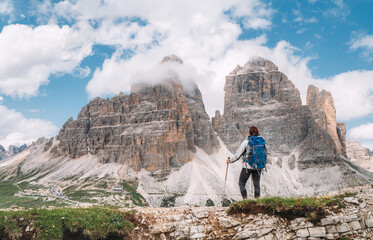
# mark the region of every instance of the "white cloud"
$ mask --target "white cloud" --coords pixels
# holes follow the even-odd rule
[[[298,9],[293,9],[292,11],[296,18],[295,17],[294,22],[303,23],[317,23],[318,21],[319,20],[315,17],[308,18],[304,18],[300,10]]]
[[[316,33],[316,34],[313,35],[318,39],[322,39],[322,36],[321,35]]]
[[[373,140],[373,123],[367,123],[351,129],[348,133],[348,137],[352,138],[353,139]]]
[[[84,32],[75,30],[67,26],[59,27],[56,25],[45,25],[34,28],[24,25],[6,25],[0,34],[0,49],[2,49],[0,56],[1,65],[0,66],[0,92],[7,95],[22,97],[28,97],[37,95],[40,85],[47,84],[50,74],[57,73],[69,73],[73,71],[75,67],[79,65],[81,60],[90,54],[91,50],[91,43],[86,38]]]
[[[245,28],[250,29],[250,28],[255,29],[269,29],[271,25],[271,21],[268,20],[264,18],[255,18],[251,19],[247,19],[244,24]]]
[[[350,13],[350,9],[348,5],[342,0],[332,0],[332,2],[334,5],[334,6],[330,8],[325,10],[324,15],[324,16],[331,17],[335,17],[345,19]]]
[[[191,69],[195,68],[195,79],[202,92],[207,112],[212,116],[217,109],[223,109],[224,93],[224,77],[232,71],[237,64],[243,65],[249,58],[260,55],[269,59],[278,65],[281,71],[286,72],[291,79],[299,79],[299,87],[305,92],[307,88],[307,82],[310,82],[311,76],[307,66],[308,59],[304,59],[295,56],[294,52],[299,51],[288,43],[284,41],[279,42],[273,50],[262,45],[266,43],[265,35],[255,39],[243,41],[228,41],[227,43],[221,42],[222,47],[217,49],[227,49],[224,54],[217,52],[217,56],[211,62],[212,54],[199,54],[187,49],[193,49],[193,45],[189,48],[174,49],[176,51],[169,51],[173,46],[171,42],[167,42],[168,48],[163,47],[155,48],[143,54],[138,54],[129,60],[125,60],[114,57],[105,61],[102,68],[96,70],[92,79],[87,86],[87,90],[91,97],[99,95],[114,94],[120,91],[129,92],[131,84],[139,79],[138,75],[140,71],[146,72],[158,65],[164,55],[175,53],[183,58],[185,64]],[[229,48],[224,45],[229,43]]]
[[[307,41],[304,47],[305,50],[309,50],[313,48],[314,47],[314,43],[313,45],[310,41]]]
[[[361,145],[372,150],[373,148],[373,123],[367,123],[351,129],[347,132],[347,138],[351,140],[359,141]]]
[[[313,80],[314,84],[331,92],[333,96],[337,112],[337,118],[340,120],[349,120],[364,117],[372,113],[373,113],[373,80],[373,71],[352,71],[337,75],[329,79]]]
[[[13,5],[11,0],[2,0],[0,3],[0,14],[9,15],[11,15],[14,9]]]
[[[373,53],[373,35],[365,34],[360,33],[362,34],[353,33],[354,37],[353,38],[350,42],[350,49],[355,50],[361,49],[366,51],[363,51],[362,55],[367,56],[368,56],[372,53]]]
[[[0,105],[3,101],[4,100],[2,96],[0,96]]]
[[[73,70],[72,74],[76,77],[80,78],[84,78],[88,76],[91,72],[90,68],[87,66],[83,67],[85,68],[79,67],[75,67]]]
[[[230,9],[233,16],[238,19],[242,19],[244,28],[249,29],[268,29],[272,26],[271,18],[274,12],[271,8],[267,7],[264,3],[258,0],[251,1],[236,1]]]
[[[2,105],[0,105],[0,116],[2,116],[0,119],[0,145],[2,145],[6,148],[10,145],[19,145],[24,143],[29,144],[36,140],[40,137],[49,137],[55,135],[57,132],[57,127],[50,122],[38,119],[29,119],[25,118],[22,114],[13,110],[9,109]]]
[[[239,19],[244,23],[253,22],[245,26],[253,29],[268,28],[273,10],[259,1],[204,1],[201,5],[200,1],[181,2],[168,1],[163,8],[154,12],[154,3],[145,1],[140,2],[135,1],[124,4],[117,1],[108,1],[102,6],[99,1],[90,1],[89,5],[85,0],[74,3],[65,1],[56,4],[55,9],[56,13],[69,19],[75,19],[80,30],[94,32],[95,43],[115,45],[117,49],[111,57],[105,60],[101,68],[96,69],[91,80],[87,86],[87,92],[91,97],[114,94],[130,91],[131,84],[139,80],[139,74],[148,72],[152,73],[163,57],[174,53],[182,58],[185,64],[194,75],[196,81],[203,95],[207,112],[212,116],[216,109],[222,109],[224,98],[224,77],[238,64],[244,65],[252,56],[262,56],[271,60],[294,81],[301,91],[305,93],[308,85],[312,80],[307,64],[310,59],[296,56],[298,50],[285,41],[280,41],[274,49],[266,47],[266,36],[264,35],[249,40],[239,41],[238,37],[242,31],[238,23],[231,21]],[[113,24],[119,18],[127,17],[135,16],[148,22],[145,26],[125,21]],[[134,56],[129,59],[122,59],[123,52],[127,49],[134,51]],[[100,20],[95,29],[91,27],[89,22]],[[230,10],[229,16],[225,13]],[[267,21],[261,22],[261,18]]]
[[[26,110],[31,113],[37,113],[41,111],[38,109],[28,109],[30,110]]]
[[[36,96],[41,85],[48,84],[50,75],[58,73],[70,73],[79,77],[87,77],[90,73],[90,68],[79,68],[80,61],[91,53],[91,46],[95,44],[114,45],[117,50],[110,62],[106,61],[104,66],[108,66],[114,62],[120,62],[124,52],[128,49],[133,50],[135,54],[148,54],[152,48],[160,46],[161,50],[155,51],[165,55],[183,49],[179,54],[184,57],[184,52],[188,52],[187,58],[193,55],[206,55],[205,59],[211,60],[218,58],[228,50],[231,42],[236,40],[242,31],[237,21],[242,22],[245,28],[258,29],[270,29],[273,11],[270,6],[263,3],[259,0],[246,1],[240,0],[228,1],[192,1],[178,2],[167,0],[162,7],[150,0],[138,1],[106,1],[104,5],[101,0],[82,0],[78,1],[63,1],[53,4],[49,1],[45,1],[38,6],[39,20],[43,22],[47,16],[49,24],[34,28],[24,25],[6,25],[0,35],[0,49],[3,49],[0,59],[3,64],[0,67],[0,93],[12,96],[23,97]],[[75,22],[73,27],[65,26],[59,28],[56,24],[59,17],[64,17],[70,22]],[[145,63],[159,61],[161,55],[148,59]],[[132,21],[141,18],[140,22]],[[102,92],[108,87],[103,87]],[[167,46],[172,42],[172,46]]]
[[[74,28],[84,37],[93,43],[116,46],[116,50],[110,58],[106,59],[101,67],[94,70],[93,76],[86,88],[90,97],[115,94],[121,91],[129,93],[131,84],[146,76],[150,73],[158,76],[166,72],[154,70],[163,57],[174,53],[183,59],[186,67],[193,73],[188,77],[193,76],[202,92],[207,112],[212,116],[216,109],[222,109],[224,98],[224,77],[238,64],[242,65],[252,56],[262,56],[274,62],[294,83],[299,88],[304,104],[308,85],[312,84],[331,91],[334,97],[338,120],[346,120],[363,117],[373,112],[370,80],[372,72],[364,71],[358,71],[345,73],[326,79],[314,79],[308,67],[308,62],[312,59],[298,56],[301,51],[285,41],[281,41],[273,48],[266,47],[266,36],[262,35],[254,39],[238,41],[238,37],[242,32],[238,21],[244,24],[244,28],[259,29],[267,29],[272,25],[271,20],[274,11],[271,7],[258,0],[248,1],[239,0],[227,1],[221,1],[209,0],[201,2],[196,0],[180,2],[165,0],[162,8],[158,8],[152,0],[134,1],[105,1],[105,5],[99,0],[81,0],[79,1],[62,1],[52,6],[48,5],[48,10],[53,8],[54,14],[76,22]],[[331,14],[341,16],[350,12],[348,7],[342,0],[334,0]],[[302,23],[310,23],[317,22],[317,18],[304,19],[299,10],[292,10],[296,17],[301,17]],[[130,58],[122,58],[129,51],[134,55]],[[311,47],[313,42],[309,42],[306,46]],[[142,20],[134,23],[134,18]],[[315,34],[315,38],[321,38],[319,34]]]
[[[298,30],[297,30],[296,34],[300,35],[301,34],[305,33],[307,30],[307,28],[302,28]]]
[[[223,1],[191,1],[183,2],[167,1],[161,9],[157,8],[152,1],[130,1],[125,4],[119,1],[106,1],[103,6],[100,1],[89,1],[89,5],[85,0],[74,3],[66,1],[55,4],[55,13],[70,20],[75,19],[80,31],[91,32],[96,44],[116,45],[116,51],[110,58],[105,60],[102,67],[95,70],[92,78],[87,87],[87,91],[91,97],[109,94],[114,94],[120,91],[129,92],[131,84],[137,79],[136,74],[140,71],[148,71],[158,64],[164,56],[174,53],[182,58],[186,64],[193,64],[198,74],[205,77],[200,79],[198,83],[201,89],[205,88],[204,95],[205,100],[211,96],[213,104],[209,107],[210,113],[214,112],[217,106],[215,102],[221,105],[223,101],[223,84],[224,75],[231,71],[239,61],[242,65],[251,56],[259,54],[254,46],[262,48],[261,44],[265,42],[265,35],[254,40],[241,41],[237,40],[242,31],[237,21],[242,21],[245,28],[260,29],[270,28],[272,11],[270,7],[258,1],[246,1],[236,0],[231,2]],[[142,25],[125,19],[136,17],[144,20],[148,24]],[[123,59],[123,54],[129,49],[135,54],[131,59]],[[211,92],[218,89],[222,100],[217,101]],[[236,57],[229,65],[224,61],[230,56]],[[89,24],[93,22],[97,23],[95,29]],[[221,66],[217,73],[215,72],[216,66]],[[215,80],[220,77],[219,81]]]

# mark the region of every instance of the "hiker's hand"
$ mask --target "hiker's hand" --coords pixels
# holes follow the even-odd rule
[[[227,164],[231,163],[230,162],[230,157],[228,157],[227,160]]]

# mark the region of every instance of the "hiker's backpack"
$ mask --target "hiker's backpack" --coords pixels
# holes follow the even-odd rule
[[[266,167],[267,157],[267,153],[265,144],[265,140],[263,137],[254,135],[254,136],[249,137],[249,154],[251,157],[249,164],[253,169],[258,169],[260,170],[265,168]]]

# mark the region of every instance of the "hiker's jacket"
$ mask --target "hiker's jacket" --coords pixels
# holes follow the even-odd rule
[[[252,154],[253,148],[251,148],[255,145],[265,145],[265,140],[262,136],[254,135],[250,137],[242,142],[240,146],[237,150],[234,156],[230,159],[230,163],[233,163],[237,161],[242,156],[248,155],[245,157],[248,157],[249,159]],[[244,163],[243,166],[243,168],[252,169],[252,167],[248,164]],[[249,151],[249,154],[247,154],[247,151]]]

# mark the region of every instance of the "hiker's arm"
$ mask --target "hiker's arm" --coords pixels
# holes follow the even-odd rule
[[[237,150],[234,156],[230,159],[230,163],[232,163],[236,161],[246,152],[247,145],[248,143],[246,139],[245,141],[243,141],[239,148]]]

